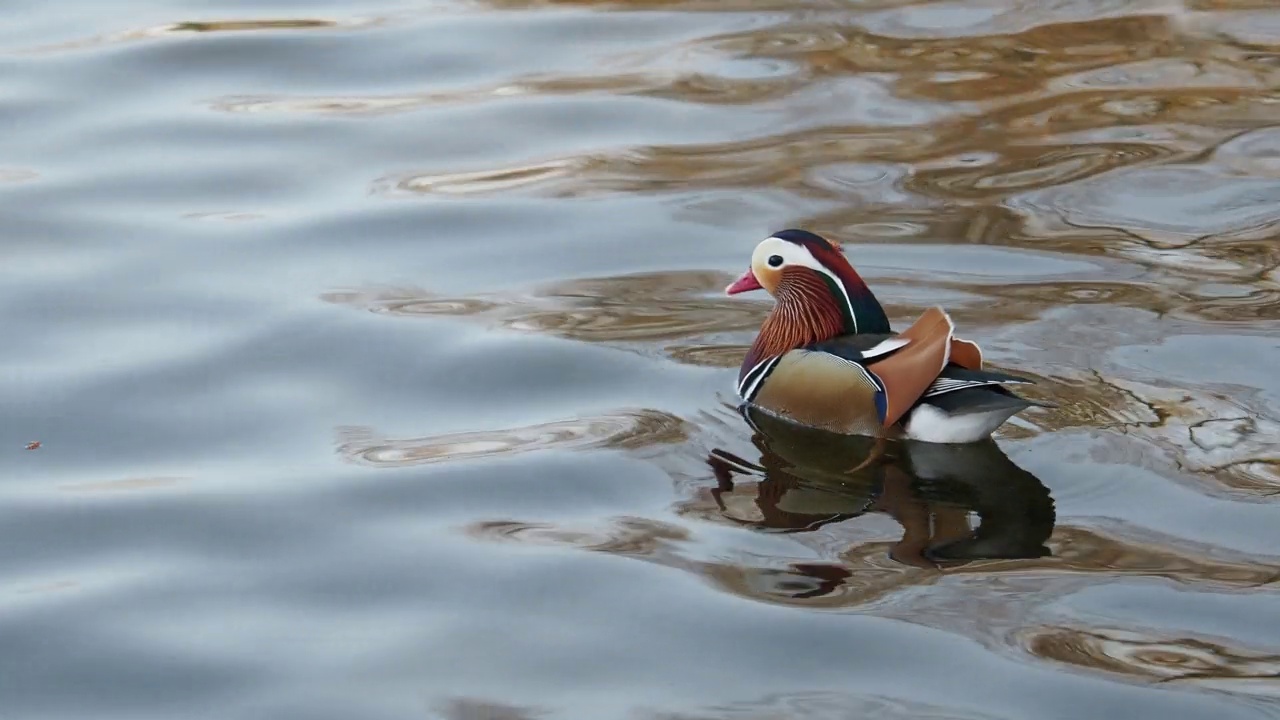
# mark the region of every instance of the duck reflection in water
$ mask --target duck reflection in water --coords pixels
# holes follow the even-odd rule
[[[902,526],[902,538],[891,546],[889,556],[896,562],[919,567],[951,567],[982,559],[1038,558],[1051,554],[1045,544],[1055,524],[1054,503],[1047,488],[1034,475],[1016,465],[992,439],[960,446],[907,441],[891,443],[876,461],[866,462],[876,444],[873,438],[838,434],[799,426],[748,406],[738,409],[755,432],[751,440],[761,455],[757,464],[718,448],[708,458],[718,485],[710,492],[724,519],[763,531],[789,533],[806,532],[871,513],[885,513]],[[843,581],[851,572],[824,564],[794,568],[824,585]],[[730,508],[742,506],[745,494],[753,492],[755,507],[747,520]],[[735,476],[754,476],[761,479],[752,485],[735,483]],[[977,527],[970,527],[970,512],[978,515]]]

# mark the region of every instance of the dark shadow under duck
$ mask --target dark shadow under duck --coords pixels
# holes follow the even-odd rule
[[[993,440],[961,445],[947,445],[910,441],[892,441],[875,464],[864,460],[873,451],[876,440],[802,427],[746,405],[740,411],[754,431],[752,441],[761,456],[753,463],[721,449],[712,450],[708,459],[718,483],[712,494],[726,520],[767,532],[804,533],[871,512],[887,513],[903,527],[903,537],[890,549],[891,558],[904,564],[933,567],[984,559],[1036,558],[1051,554],[1045,544],[1053,530],[1056,518],[1053,499],[1045,485],[1034,475],[1014,463]],[[740,492],[735,475],[760,478],[754,489],[758,520],[737,519],[727,512],[725,496]],[[977,514],[978,526],[970,528],[969,513]],[[828,575],[837,569],[819,565]]]

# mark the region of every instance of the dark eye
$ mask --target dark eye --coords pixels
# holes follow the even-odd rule
[[[770,256],[767,261],[768,265],[775,268],[779,267],[783,264],[784,260],[782,256],[774,254]]]

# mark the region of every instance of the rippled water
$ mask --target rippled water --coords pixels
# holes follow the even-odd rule
[[[6,341],[0,349],[0,716],[18,718],[823,719],[1263,718],[1280,716],[1280,188],[1280,11],[1268,0],[778,0],[257,2],[10,1],[0,31],[0,317]],[[865,443],[808,434],[734,410],[734,371],[768,304],[719,294],[768,232],[796,225],[840,239],[900,327],[931,304],[942,304],[996,366],[1033,375],[1059,408],[1029,411],[989,445],[897,448],[886,463],[858,469]]]

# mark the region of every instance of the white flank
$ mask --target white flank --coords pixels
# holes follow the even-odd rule
[[[905,434],[909,439],[933,443],[950,443],[955,444],[976,442],[990,436],[992,432],[1020,409],[1016,407],[1006,408],[980,413],[970,413],[955,415],[950,415],[938,408],[927,404],[920,404],[912,410],[904,425]]]

